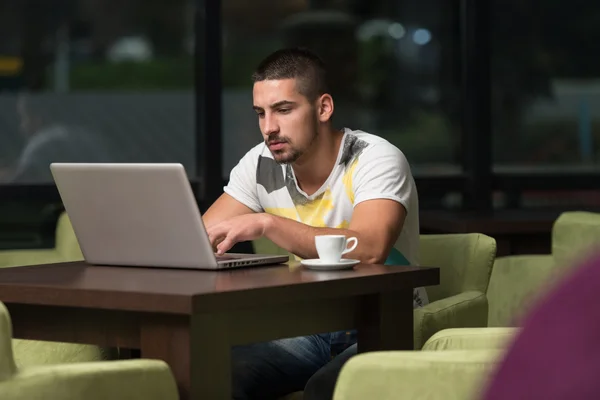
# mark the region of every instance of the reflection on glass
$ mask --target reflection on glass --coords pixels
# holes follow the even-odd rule
[[[22,1],[0,0],[0,175],[0,184],[31,184],[52,182],[48,166],[52,162],[181,162],[189,172],[195,172],[193,65],[194,0],[128,0]]]
[[[600,146],[600,83],[600,67],[597,55],[597,44],[600,37],[600,26],[596,22],[600,16],[600,4],[593,2],[579,2],[576,6],[562,2],[546,2],[542,5],[529,2],[493,2],[492,22],[493,32],[492,51],[494,154],[497,172],[523,173],[572,172],[576,174],[597,169]],[[534,24],[531,15],[536,15]]]
[[[252,87],[250,77],[254,69],[263,57],[280,47],[307,46],[321,56],[328,66],[336,109],[334,120],[338,125],[362,130],[385,137],[405,152],[417,175],[422,172],[448,171],[448,165],[458,164],[460,129],[457,65],[460,55],[455,44],[457,40],[454,7],[442,1],[432,0],[422,2],[378,0],[299,1],[287,0],[274,3],[264,0],[248,3],[235,0],[225,0],[223,4],[223,75],[224,177],[246,151],[261,140],[255,115],[252,110]]]

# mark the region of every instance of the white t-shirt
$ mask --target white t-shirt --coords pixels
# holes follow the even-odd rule
[[[231,171],[229,184],[223,189],[226,193],[256,212],[263,212],[295,220],[314,227],[348,228],[355,206],[364,201],[376,199],[389,199],[401,203],[407,212],[403,228],[394,246],[411,265],[419,265],[419,214],[417,190],[411,172],[410,167],[403,153],[396,147],[383,138],[360,131],[353,131],[346,128],[334,168],[325,183],[313,194],[309,196],[299,188],[290,164],[278,164],[265,144],[261,143],[250,150]],[[427,296],[423,287],[415,290],[414,300],[415,306],[427,304]]]

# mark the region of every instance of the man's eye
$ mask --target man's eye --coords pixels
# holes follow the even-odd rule
[[[262,112],[258,112],[257,115],[259,118],[263,118],[264,117],[264,113]]]
[[[279,112],[285,114],[290,112],[291,110],[288,108],[282,108],[284,109],[279,109]]]

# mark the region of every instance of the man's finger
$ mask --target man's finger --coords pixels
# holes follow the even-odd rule
[[[222,224],[218,224],[208,229],[207,228],[207,233],[209,240],[213,246],[214,247],[227,235],[227,231]]]
[[[236,241],[233,235],[229,235],[223,239],[217,246],[217,254],[220,255],[224,254],[226,252],[231,249],[236,242]]]

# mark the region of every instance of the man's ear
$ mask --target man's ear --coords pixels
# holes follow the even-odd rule
[[[334,110],[334,103],[331,95],[327,94],[320,95],[318,102],[318,108],[319,112],[318,117],[320,122],[328,122],[332,117]]]

